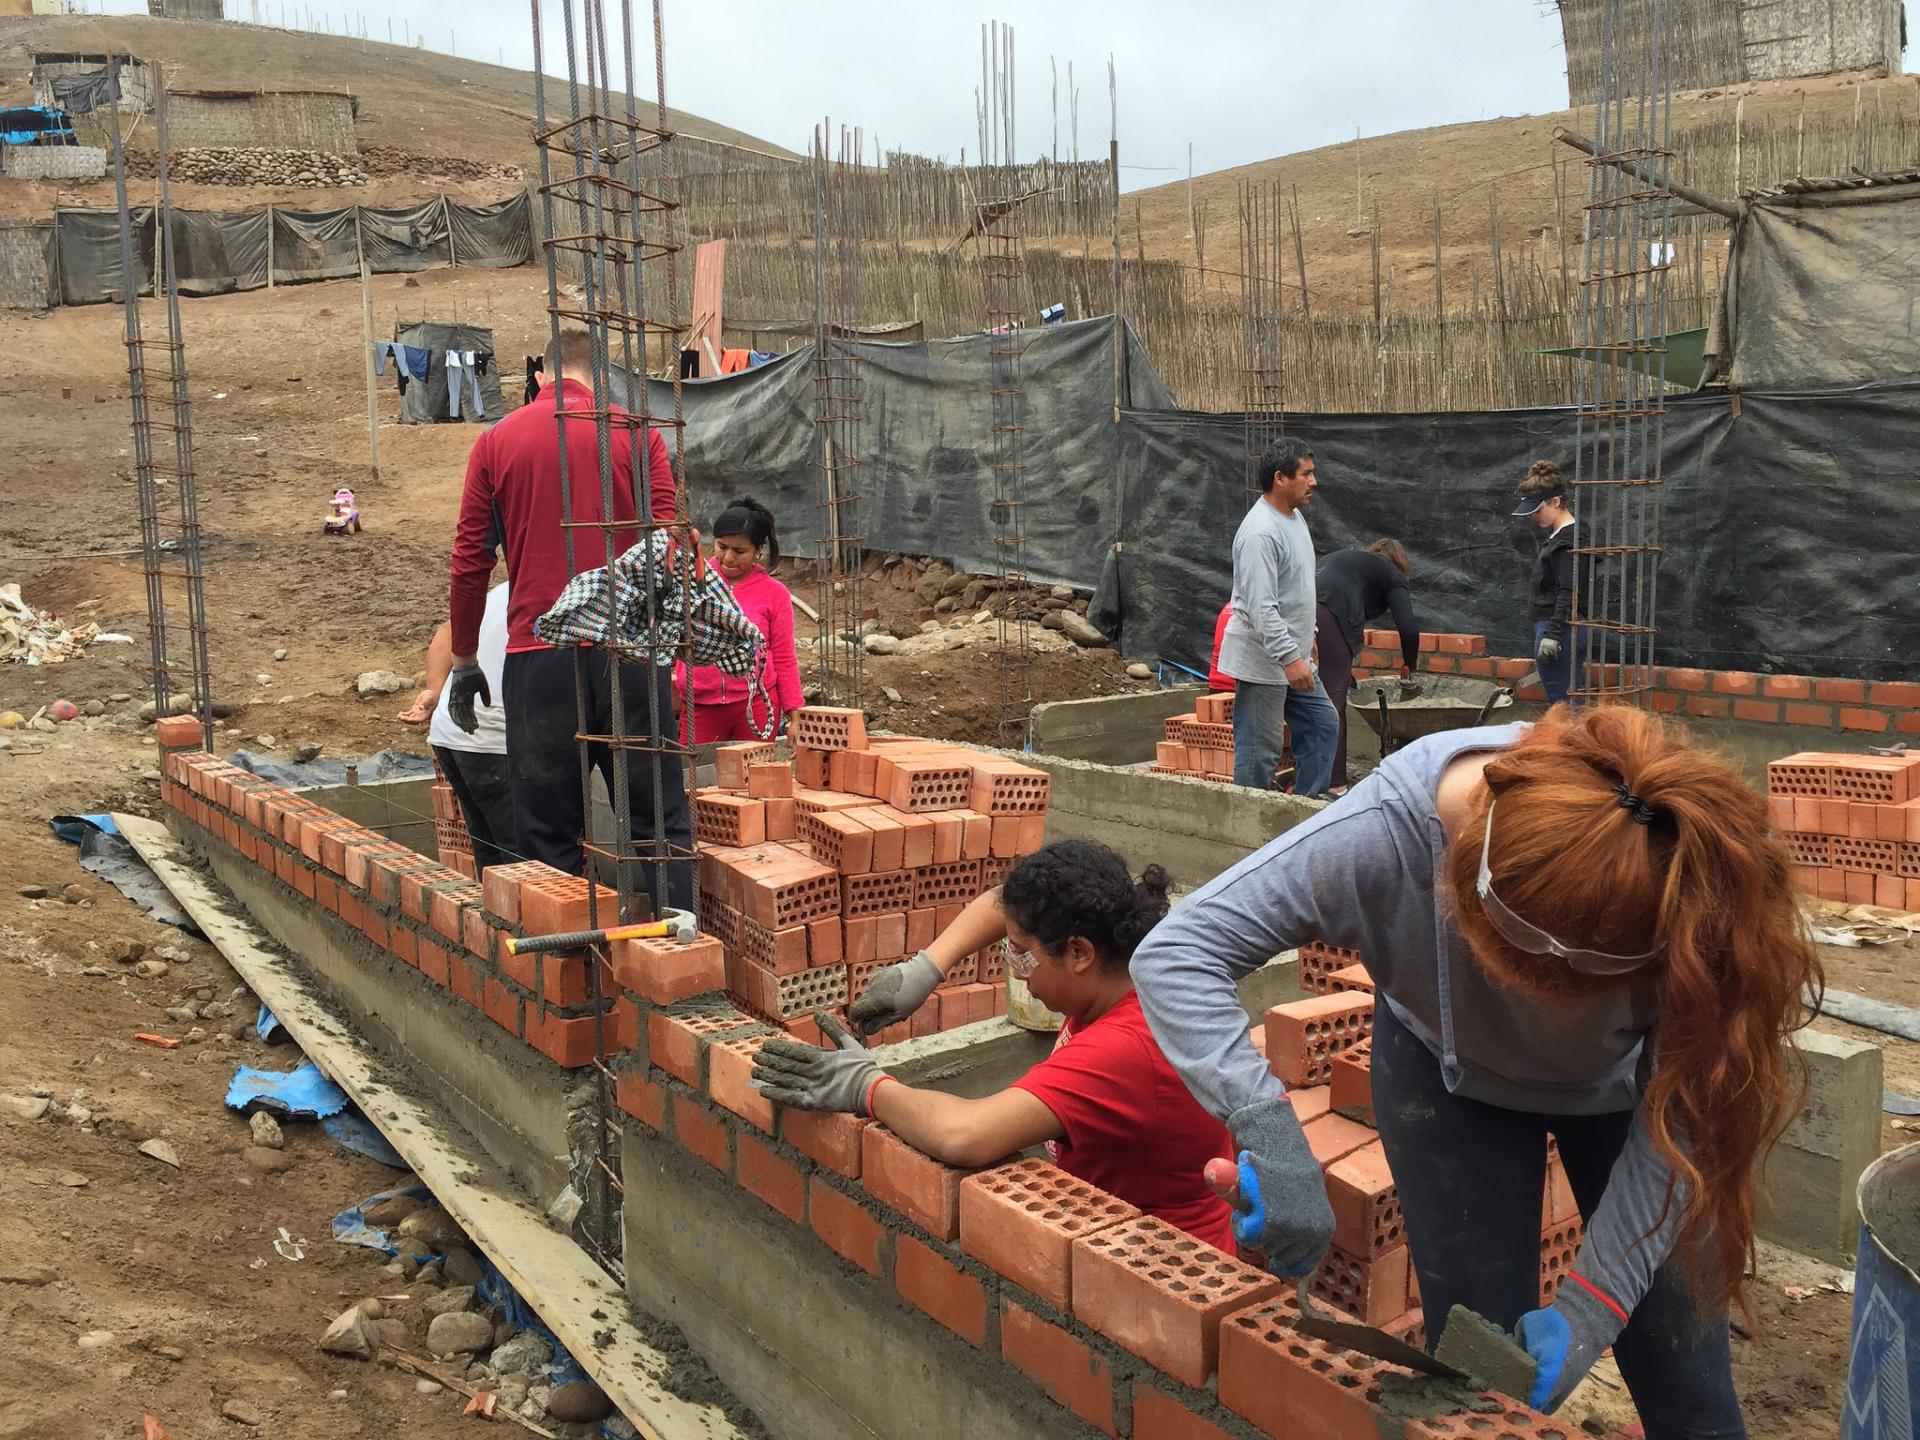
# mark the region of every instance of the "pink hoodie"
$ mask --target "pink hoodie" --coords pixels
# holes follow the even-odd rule
[[[768,641],[761,668],[761,682],[772,702],[776,716],[805,704],[794,641],[794,608],[789,590],[758,564],[730,586],[736,603]],[[693,667],[692,697],[694,705],[718,705],[742,702],[749,698],[749,685],[745,679],[724,675],[713,666]]]

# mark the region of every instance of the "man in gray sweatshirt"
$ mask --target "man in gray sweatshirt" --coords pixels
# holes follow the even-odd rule
[[[1285,439],[1269,447],[1258,462],[1264,493],[1244,517],[1234,539],[1231,613],[1220,647],[1218,669],[1236,681],[1234,706],[1235,784],[1270,789],[1289,726],[1292,732],[1296,793],[1303,796],[1323,795],[1330,781],[1340,721],[1309,657],[1316,626],[1316,558],[1303,509],[1318,483],[1312,451],[1298,439]]]

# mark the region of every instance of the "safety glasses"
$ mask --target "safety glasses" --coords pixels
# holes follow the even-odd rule
[[[1664,948],[1662,944],[1642,954],[1626,956],[1568,946],[1510,910],[1494,893],[1490,868],[1490,846],[1494,804],[1490,799],[1476,888],[1484,912],[1497,931],[1509,942],[1527,954],[1552,955],[1583,975],[1605,977],[1628,974],[1643,968],[1656,959]]]
[[[1039,966],[1040,957],[1037,952],[1030,951],[1010,952],[1005,960],[1006,968],[1010,973],[1023,980],[1029,978]]]

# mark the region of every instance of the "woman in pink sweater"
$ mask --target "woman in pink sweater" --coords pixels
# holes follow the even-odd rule
[[[711,564],[728,584],[738,605],[768,641],[759,676],[764,698],[751,698],[747,680],[724,675],[712,665],[692,669],[693,733],[696,743],[754,740],[769,732],[767,707],[770,702],[777,717],[787,719],[805,703],[794,643],[794,608],[789,590],[768,572],[780,556],[774,518],[764,505],[748,497],[734,501],[714,520]],[[758,563],[764,550],[767,565]]]

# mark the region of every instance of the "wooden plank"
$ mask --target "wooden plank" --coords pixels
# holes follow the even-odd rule
[[[723,342],[723,310],[726,238],[717,238],[696,246],[692,307],[696,320],[689,344],[699,353],[699,374],[704,377],[721,373],[718,352]]]
[[[724,1440],[741,1434],[716,1408],[687,1402],[662,1388],[671,1363],[645,1341],[629,1318],[625,1293],[578,1245],[558,1232],[475,1140],[418,1096],[418,1084],[369,1050],[363,1040],[312,995],[310,979],[262,941],[262,933],[225,891],[216,891],[166,828],[153,820],[116,813],[114,823],[205,934],[316,1065],[344,1089],[455,1220],[534,1309],[576,1360],[644,1437],[671,1440],[694,1434]]]

